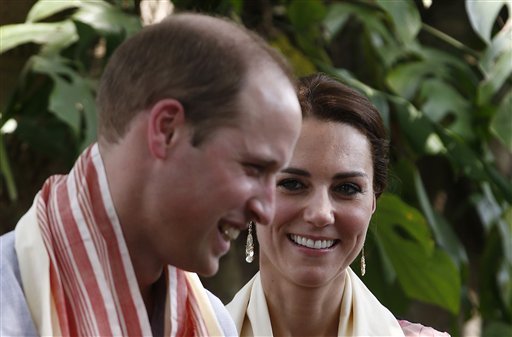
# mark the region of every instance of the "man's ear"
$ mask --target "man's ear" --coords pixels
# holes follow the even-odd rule
[[[149,112],[147,136],[148,138],[148,144],[151,154],[157,158],[162,159],[166,157],[168,148],[175,140],[181,127],[185,125],[185,114],[184,109],[181,103],[174,99],[163,99],[154,104]]]

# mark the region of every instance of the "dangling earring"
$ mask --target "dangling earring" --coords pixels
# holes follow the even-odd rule
[[[252,230],[254,222],[250,220],[249,224],[247,237],[245,254],[246,252],[246,257],[245,259],[247,263],[252,263],[254,259],[254,245],[253,241]]]
[[[366,272],[366,266],[364,250],[364,244],[361,253],[360,266],[361,276],[364,276]]]

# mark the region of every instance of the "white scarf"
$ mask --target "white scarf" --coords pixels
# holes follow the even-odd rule
[[[391,336],[404,337],[403,332],[397,320],[390,311],[381,304],[351,269],[347,267],[344,288],[339,290],[343,292],[338,329],[338,336]],[[268,337],[273,336],[271,322],[259,271],[235,296],[227,306],[227,310],[231,313],[241,337],[263,336]]]

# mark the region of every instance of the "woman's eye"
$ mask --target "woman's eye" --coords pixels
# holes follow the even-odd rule
[[[305,188],[305,186],[303,183],[296,179],[285,179],[278,182],[277,186],[289,191],[297,191]]]
[[[346,183],[338,185],[334,188],[336,192],[341,194],[350,196],[360,192],[362,191],[360,187],[358,185],[351,183]]]

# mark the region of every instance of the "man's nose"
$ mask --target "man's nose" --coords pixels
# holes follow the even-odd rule
[[[271,223],[274,217],[275,211],[275,191],[276,189],[275,184],[273,179],[272,181],[261,186],[256,196],[255,196],[249,200],[248,208],[250,213],[250,219],[254,221],[260,225],[267,225]]]

